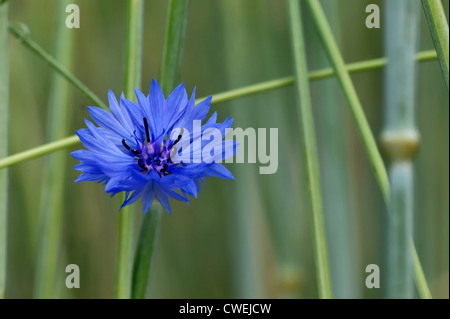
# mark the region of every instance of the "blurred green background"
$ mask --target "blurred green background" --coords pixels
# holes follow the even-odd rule
[[[231,114],[237,127],[279,128],[279,166],[276,175],[259,175],[259,164],[227,164],[237,180],[231,181],[210,178],[197,199],[193,199],[189,207],[182,203],[171,201],[172,215],[164,214],[150,297],[155,298],[231,298],[236,297],[285,298],[316,298],[317,294],[313,253],[312,227],[294,88],[287,87],[211,106],[222,120]],[[368,289],[364,286],[367,264],[383,265],[383,219],[386,209],[360,138],[336,80],[332,78],[312,83],[313,106],[320,159],[322,189],[334,295],[341,298],[351,297],[372,298],[383,297],[382,289]],[[287,7],[285,1],[267,0],[191,0],[181,78],[190,94],[195,85],[199,97],[293,74]],[[415,160],[415,241],[433,297],[449,298],[449,96],[437,60],[423,63],[418,67],[417,106],[417,125],[421,135],[421,149]],[[92,183],[74,184],[79,173],[70,168],[77,163],[69,154],[73,149],[64,150],[68,163],[65,175],[63,221],[57,277],[59,296],[63,298],[109,298],[114,296],[119,200],[105,195],[103,186]],[[125,2],[117,0],[73,0],[80,8],[80,29],[70,29],[74,36],[72,72],[106,102],[109,88],[118,95],[122,92],[126,13]],[[12,298],[29,298],[33,296],[37,258],[44,157],[13,166],[10,170],[8,296]],[[10,40],[10,154],[48,142],[46,136],[51,68],[11,35]],[[366,29],[366,4],[378,3],[383,13],[383,2],[376,0],[330,0],[322,2],[346,63],[383,57],[383,18],[380,29]],[[141,91],[148,92],[151,80],[158,77],[167,6],[165,1],[147,0],[145,4]],[[63,11],[56,11],[56,0],[36,1],[10,0],[10,20],[24,22],[31,31],[31,37],[48,52],[53,52],[55,22],[58,15],[68,15]],[[379,136],[383,122],[383,70],[377,70],[351,76],[375,136]],[[90,118],[85,107],[93,103],[71,86],[69,109],[69,136],[84,125],[84,118]],[[329,66],[311,21],[305,16],[310,70]],[[81,272],[81,288],[68,290],[64,285],[66,264],[78,264]],[[420,51],[434,48],[424,16],[421,12]],[[139,208],[136,221],[138,227],[142,218]],[[448,16],[448,1],[443,2]]]

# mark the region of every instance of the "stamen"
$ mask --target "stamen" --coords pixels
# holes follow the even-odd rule
[[[142,169],[146,171],[147,169],[143,163],[141,158],[140,160],[139,158],[138,164]]]
[[[184,129],[182,128],[180,132],[180,133],[175,141],[172,145],[172,147],[176,145],[181,139],[182,137],[183,132],[184,134]]]
[[[176,140],[172,145],[172,147],[175,145],[181,140],[182,136],[183,135],[179,135]]]
[[[130,148],[126,143],[124,138],[122,141],[123,146],[128,150],[130,150]]]
[[[140,152],[137,150],[131,150],[131,152],[135,155],[140,155]]]
[[[148,123],[146,118],[145,117],[143,118],[144,122],[145,130],[146,132],[147,142],[150,142],[150,137]]]

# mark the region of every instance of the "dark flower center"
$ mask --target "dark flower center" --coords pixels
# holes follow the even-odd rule
[[[137,149],[131,149],[124,138],[122,141],[123,146],[137,159],[138,166],[142,169],[141,173],[147,174],[154,169],[161,176],[171,174],[167,171],[170,166],[177,165],[179,163],[174,163],[171,158],[171,150],[176,143],[181,139],[181,135],[178,136],[177,140],[172,143],[164,138],[160,145],[157,145],[156,141],[151,141],[149,131],[148,123],[146,118],[143,118],[146,136],[146,141],[141,141],[137,140]]]

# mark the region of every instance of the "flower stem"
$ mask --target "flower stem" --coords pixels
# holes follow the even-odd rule
[[[298,100],[300,126],[304,129],[302,133],[304,139],[307,173],[311,199],[313,219],[315,246],[316,268],[318,284],[319,298],[326,299],[332,298],[332,291],[327,249],[320,185],[318,164],[317,159],[317,152],[311,103],[309,82],[307,72],[306,51],[304,41],[303,30],[301,20],[301,7],[298,0],[289,0],[289,9],[291,28],[292,44],[296,75],[296,89]]]
[[[185,0],[170,0],[168,7],[168,13],[167,17],[160,77],[164,80],[160,82],[163,91],[168,92],[175,85],[181,64],[181,58],[183,50],[189,1]],[[147,289],[151,280],[154,259],[157,246],[160,229],[162,211],[162,207],[158,203],[154,203],[151,211],[147,213],[142,224],[134,264],[132,286],[132,297],[142,299],[146,297]]]
[[[6,157],[8,153],[8,137],[9,101],[9,58],[8,35],[8,2],[0,3],[0,115],[0,157]],[[6,298],[6,281],[7,253],[8,207],[8,170],[0,170],[0,299]]]
[[[449,89],[449,29],[448,24],[444,10],[441,0],[422,0],[422,3],[425,14],[438,56],[442,72],[448,89]]]
[[[73,135],[60,140],[41,145],[28,150],[5,157],[0,159],[0,169],[10,166],[38,157],[66,148],[78,145],[81,143],[76,135]],[[216,104],[251,95],[256,94],[275,89],[290,86],[295,83],[295,77],[290,76],[239,88],[220,93],[214,94],[211,104]],[[387,58],[379,58],[371,60],[353,63],[346,65],[347,71],[353,73],[368,71],[383,68],[387,63]],[[334,73],[333,69],[328,68],[320,70],[309,72],[309,77],[310,81],[314,81],[332,77]],[[416,56],[417,61],[424,62],[437,59],[436,51],[432,50],[419,52]],[[196,99],[196,103],[205,99],[206,97]]]
[[[124,87],[125,96],[130,100],[134,95],[133,87],[140,87],[141,71],[142,33],[143,17],[143,0],[127,0],[127,27],[125,72]],[[118,246],[118,255],[116,285],[116,297],[122,299],[127,298],[131,298],[132,280],[133,240],[134,233],[133,229],[134,225],[134,205],[123,207],[119,215],[119,230],[118,235],[119,239]],[[122,200],[125,200],[125,195],[122,195]]]
[[[185,39],[187,21],[188,9],[190,1],[188,0],[170,0],[168,6],[167,21],[165,33],[160,71],[159,78],[160,76],[159,82],[164,92],[171,92],[175,86],[180,74],[183,51]]]
[[[155,203],[149,212],[145,214],[141,227],[135,258],[133,272],[132,299],[144,299],[147,293],[147,289],[151,278],[159,236],[162,214],[162,207],[159,203]]]
[[[66,164],[66,154],[59,152],[52,155],[46,159],[43,186],[43,199],[41,205],[41,229],[36,277],[35,298],[55,298],[55,282],[57,278],[58,250],[60,241],[60,233],[63,211],[64,175]],[[69,104],[70,103],[68,82],[63,79],[60,74],[54,72],[51,86],[49,102],[47,139],[52,140],[60,138],[66,135]],[[73,38],[74,34],[72,30],[65,28],[65,15],[57,15],[55,29],[55,58],[63,65],[70,69],[72,57]],[[58,11],[64,11],[64,8],[70,3],[70,0],[58,2]]]
[[[49,63],[50,66],[54,69],[67,80],[71,83],[90,99],[95,105],[104,109],[107,109],[106,105],[85,85],[53,57],[49,54],[41,47],[29,37],[28,30],[25,25],[16,23],[9,25],[9,31],[15,36],[20,39],[22,43],[34,53]]]
[[[127,21],[127,28],[125,68],[124,91],[126,97],[131,100],[135,100],[134,87],[140,87],[141,77],[141,65],[142,43],[142,36],[144,4],[143,0],[128,0]]]

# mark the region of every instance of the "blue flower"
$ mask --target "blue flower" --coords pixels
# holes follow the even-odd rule
[[[203,123],[210,109],[211,97],[195,105],[195,88],[189,100],[183,84],[179,85],[166,99],[157,81],[153,79],[148,97],[136,88],[137,105],[126,99],[122,93],[119,104],[111,89],[108,94],[110,112],[96,107],[88,107],[89,113],[98,126],[85,119],[87,127],[76,132],[81,141],[88,150],[78,150],[70,154],[81,163],[73,168],[83,172],[75,182],[91,181],[104,182],[106,193],[116,194],[124,191],[126,195],[122,207],[132,204],[142,197],[143,211],[145,213],[150,209],[155,197],[170,214],[169,197],[189,203],[188,194],[196,198],[200,188],[200,181],[204,182],[204,178],[211,176],[234,179],[231,173],[219,162],[234,155],[236,151],[236,142],[222,139],[234,120],[228,118],[222,123],[216,123],[217,113],[213,114],[207,121]]]

